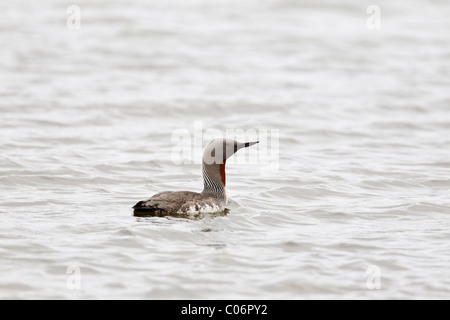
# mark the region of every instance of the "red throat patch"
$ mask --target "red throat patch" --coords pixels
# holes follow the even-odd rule
[[[225,167],[226,161],[225,159],[223,164],[220,164],[220,171],[221,179],[224,187],[225,185],[226,187],[226,180]]]

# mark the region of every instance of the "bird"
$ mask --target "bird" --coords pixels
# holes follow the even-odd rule
[[[216,213],[224,211],[227,204],[226,185],[226,176],[225,169],[226,161],[239,150],[259,143],[259,141],[249,142],[242,143],[232,139],[224,139],[220,138],[211,141],[204,150],[202,158],[202,170],[204,187],[202,192],[178,191],[166,191],[158,193],[147,200],[140,201],[133,207],[134,211],[134,216],[142,217],[149,216],[179,216],[204,213]]]

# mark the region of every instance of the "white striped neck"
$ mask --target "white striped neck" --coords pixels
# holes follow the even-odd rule
[[[221,201],[225,204],[227,203],[227,199],[225,187],[225,164],[213,164],[209,165],[204,162],[202,168],[203,174],[204,188],[201,194],[206,194],[211,196]]]

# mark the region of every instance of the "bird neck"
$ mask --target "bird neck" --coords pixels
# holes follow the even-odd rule
[[[204,185],[203,194],[207,194],[222,200],[226,201],[226,193],[225,189],[226,181],[225,166],[225,162],[222,164],[207,164],[203,161],[202,171],[203,169],[203,177]]]

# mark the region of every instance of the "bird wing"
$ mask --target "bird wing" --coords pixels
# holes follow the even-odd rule
[[[167,214],[178,213],[183,211],[182,206],[191,200],[202,199],[202,194],[192,192],[184,191],[179,192],[162,192],[157,194],[153,196],[147,200],[138,202],[133,208],[135,210],[135,214],[139,213],[161,215]]]

